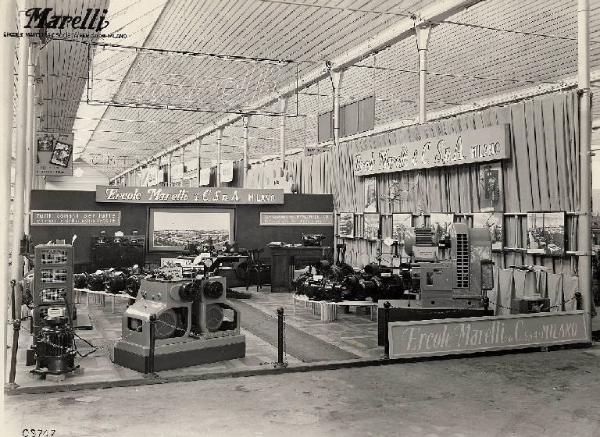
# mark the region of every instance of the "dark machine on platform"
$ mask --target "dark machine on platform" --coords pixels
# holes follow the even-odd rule
[[[114,345],[114,362],[128,368],[147,373],[152,366],[153,371],[165,370],[245,357],[245,335],[240,334],[240,313],[226,301],[226,287],[225,278],[216,276],[187,280],[156,276],[142,279],[137,301],[124,312],[122,323],[122,338]]]

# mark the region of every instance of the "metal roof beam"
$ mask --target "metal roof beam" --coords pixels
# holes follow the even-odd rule
[[[483,1],[484,0],[445,0],[436,2],[426,7],[411,18],[403,18],[382,32],[368,39],[354,48],[332,59],[330,64],[331,70],[336,71],[344,70],[350,66],[367,58],[373,54],[386,49],[400,41],[413,36],[415,27],[426,26],[433,22],[439,22],[463,10]],[[282,97],[290,96],[297,91],[308,87],[328,77],[329,69],[324,64],[304,76],[284,87],[280,91],[259,99],[254,107],[257,110],[275,103]],[[242,119],[244,115],[238,114],[231,114],[201,130],[196,134],[181,140],[177,144],[154,155],[142,164],[133,167],[113,177],[111,181],[146,164],[170,153],[196,140],[226,127]]]

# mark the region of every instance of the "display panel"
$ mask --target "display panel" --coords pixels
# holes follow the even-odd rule
[[[376,240],[379,238],[380,224],[380,215],[377,213],[364,213],[364,238],[368,240]]]
[[[157,209],[151,208],[149,223],[149,251],[182,251],[187,244],[206,245],[211,242],[215,247],[219,247],[228,242],[233,242],[234,222],[234,210],[220,209]]]
[[[430,213],[430,226],[433,231],[433,242],[437,244],[445,239],[448,235],[449,227],[454,221],[454,214],[450,213]]]
[[[338,236],[342,238],[354,238],[354,213],[349,213],[343,212],[338,215]]]
[[[504,238],[503,223],[503,213],[473,213],[473,228],[486,228],[490,231],[492,246],[492,250],[502,250]]]
[[[546,212],[542,213],[527,213],[527,252],[531,254],[540,254],[554,256],[560,256],[564,255],[565,249],[565,212]]]

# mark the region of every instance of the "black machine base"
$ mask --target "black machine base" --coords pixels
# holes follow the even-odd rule
[[[245,357],[246,351],[245,337],[241,335],[228,337],[228,341],[225,345],[221,342],[213,342],[209,339],[190,340],[187,345],[193,344],[196,347],[175,351],[161,352],[158,346],[154,358],[154,371],[156,372],[228,360]],[[124,343],[116,342],[114,349],[114,363],[143,373],[149,373],[150,369],[150,363],[148,354],[146,349],[136,349]]]

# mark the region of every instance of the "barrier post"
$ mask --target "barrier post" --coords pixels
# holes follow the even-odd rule
[[[148,365],[146,369],[146,374],[150,374],[150,375],[154,374],[155,345],[155,340],[156,318],[156,314],[151,314],[149,318],[150,324],[149,338],[150,342],[149,349]]]
[[[278,357],[276,367],[284,367],[284,309],[285,308],[281,307],[277,309],[277,315],[278,337]]]
[[[391,305],[389,301],[387,301],[383,304],[384,308],[384,359],[389,359],[389,337],[388,332],[389,314],[389,310],[391,307]]]

